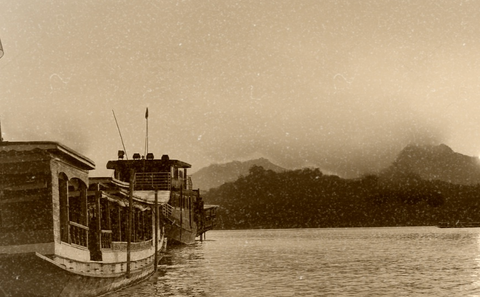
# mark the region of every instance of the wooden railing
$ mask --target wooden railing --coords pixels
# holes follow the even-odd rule
[[[172,182],[171,176],[169,172],[141,172],[135,174],[135,190],[170,190]]]
[[[101,248],[112,248],[112,230],[101,230]]]
[[[83,225],[70,221],[70,231],[71,243],[82,246],[87,247],[88,247],[88,234],[89,228]]]
[[[172,206],[168,204],[165,204],[161,206],[161,211],[163,216],[167,218],[171,216],[172,214],[173,208]]]

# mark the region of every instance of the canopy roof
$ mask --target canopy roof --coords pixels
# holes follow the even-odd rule
[[[0,153],[28,152],[29,151],[39,150],[46,151],[53,154],[58,156],[63,159],[85,170],[91,170],[95,169],[95,163],[91,160],[83,155],[68,147],[64,145],[57,142],[47,141],[24,141],[20,142],[0,141]]]

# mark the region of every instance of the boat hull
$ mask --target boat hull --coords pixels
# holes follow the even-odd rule
[[[172,224],[167,226],[165,232],[166,230],[166,235],[165,235],[168,239],[169,246],[172,245],[176,245],[183,244],[190,245],[195,243],[195,239],[197,234],[197,232],[196,228],[192,229],[185,229],[174,223]]]
[[[23,296],[27,297],[34,296],[66,296],[70,297],[85,296],[96,296],[119,289],[126,286],[132,285],[148,278],[154,271],[154,263],[130,272],[129,276],[125,273],[117,273],[106,275],[89,275],[86,273],[75,273],[45,257],[36,253],[25,253],[27,254],[0,255],[0,296]]]

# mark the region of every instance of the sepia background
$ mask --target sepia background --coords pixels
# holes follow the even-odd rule
[[[197,169],[215,163],[264,157],[285,168],[315,166],[326,172],[350,178],[381,169],[390,164],[401,149],[410,143],[447,145],[457,152],[471,156],[480,155],[480,99],[480,1],[222,1],[33,1],[12,1],[0,0],[0,37],[5,53],[0,62],[0,116],[3,140],[57,140],[96,161],[97,169],[93,175],[108,175],[104,165],[122,146],[113,115],[114,109],[129,155],[145,150],[145,108],[149,109],[149,151],[189,162]]]

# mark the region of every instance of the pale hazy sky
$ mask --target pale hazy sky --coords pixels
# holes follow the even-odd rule
[[[388,165],[402,148],[410,143],[445,143],[458,152],[472,156],[480,153],[480,1],[385,1],[263,0],[241,1],[164,1],[38,0],[14,1],[0,0],[0,36],[5,54],[0,60],[0,117],[4,139],[8,141],[29,140],[57,140],[96,161],[97,169],[92,175],[106,175],[105,161],[116,158],[116,151],[122,148],[112,112],[115,111],[129,155],[144,151],[145,135],[145,108],[149,107],[149,149],[159,157],[163,153],[190,163],[197,169],[210,164],[254,158],[262,156],[281,166],[292,168],[315,166],[325,171],[349,176],[382,168]]]

